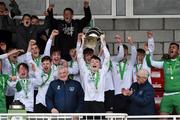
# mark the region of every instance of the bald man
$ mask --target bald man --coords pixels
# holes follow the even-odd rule
[[[136,76],[137,82],[133,83],[130,88],[131,89],[123,89],[122,92],[124,96],[129,96],[130,103],[129,106],[128,114],[131,115],[151,115],[155,114],[155,107],[154,94],[154,90],[152,86],[148,81],[149,74],[147,70],[143,69],[142,69],[140,70],[139,70]]]

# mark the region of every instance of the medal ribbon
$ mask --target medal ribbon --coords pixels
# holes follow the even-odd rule
[[[11,72],[12,76],[16,76],[16,71],[17,73],[16,67],[15,63],[14,65],[10,60],[9,62],[11,66]]]
[[[6,80],[4,76],[1,76],[1,79],[0,86],[2,86],[3,91],[4,91],[6,84]]]
[[[51,69],[48,74],[48,76],[46,80],[44,82],[43,77],[44,76],[46,75],[44,73],[42,76],[43,83],[39,86],[42,87],[49,81],[51,74]]]
[[[40,57],[38,57],[34,59],[35,64],[36,62],[37,67],[41,66],[40,65]]]
[[[120,62],[119,65],[119,71],[121,80],[123,80],[125,70],[127,61],[126,60],[123,66],[121,66]]]
[[[71,69],[73,66],[73,60],[71,60],[69,66]],[[70,79],[73,79],[74,77],[73,73],[72,75],[71,73],[69,76]]]
[[[21,82],[22,88],[25,93],[26,97],[29,97],[27,96],[28,92],[29,81],[26,79],[25,79],[21,80]]]
[[[170,72],[172,78],[173,75],[175,70],[177,59],[175,59],[175,61],[171,64],[170,65]]]
[[[98,70],[93,76],[94,81],[96,89],[98,89],[98,85],[100,78],[100,74]]]
[[[136,64],[136,72],[137,72],[142,69],[142,64]]]

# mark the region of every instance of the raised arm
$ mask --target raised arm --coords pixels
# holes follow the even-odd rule
[[[119,45],[119,48],[117,56],[113,56],[111,59],[113,59],[111,60],[117,62],[121,61],[124,57],[124,49],[122,44],[122,40],[121,36],[117,35],[115,37],[116,41]]]
[[[83,69],[87,69],[85,59],[84,61],[83,51],[84,41],[85,35],[83,33],[79,33],[78,35],[77,48],[76,47],[77,53],[77,59],[79,66],[79,68],[81,72],[86,71]]]
[[[13,8],[10,10],[11,16],[12,18],[16,16],[17,15],[21,15],[21,10],[20,12],[19,7],[15,0],[11,0],[11,3],[8,5]]]
[[[47,42],[46,45],[43,56],[50,56],[50,51],[52,43],[52,42],[55,38],[55,35],[56,37],[59,33],[59,31],[57,30],[53,30],[50,36],[50,37]]]
[[[129,43],[131,46],[131,53],[130,62],[132,66],[133,64],[133,67],[136,62],[137,51],[135,46],[134,46],[132,37],[129,37],[127,38]]]
[[[83,28],[87,26],[90,21],[92,17],[91,12],[89,5],[89,0],[84,0],[84,11],[85,15],[80,21],[81,28]]]
[[[151,32],[147,32],[148,42],[148,49],[151,55],[153,55],[155,47],[154,42],[153,33]]]
[[[110,62],[110,54],[106,46],[106,43],[104,39],[105,39],[105,35],[104,34],[100,36],[101,44],[101,45],[103,49],[105,58],[104,59],[102,66],[102,71],[105,73],[108,71]]]
[[[152,66],[156,68],[160,68],[159,69],[163,68],[164,61],[154,61],[149,52],[150,51],[146,51],[146,61],[148,65],[148,66]]]

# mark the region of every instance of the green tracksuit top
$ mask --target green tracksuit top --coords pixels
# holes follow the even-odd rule
[[[9,76],[5,74],[0,74],[0,113],[6,113],[7,112],[6,105],[6,99],[5,94],[8,78],[9,80]]]
[[[175,92],[180,92],[180,57],[175,58],[177,59],[171,60],[173,59],[165,60],[163,65],[164,71],[165,84],[163,85],[165,85],[164,88],[166,93]]]

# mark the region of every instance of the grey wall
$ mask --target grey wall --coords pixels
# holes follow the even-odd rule
[[[165,19],[156,18],[156,19],[110,19],[101,19],[95,20],[95,24],[98,28],[99,27],[105,31],[106,35],[106,40],[110,46],[110,50],[111,54],[117,54],[117,45],[115,44],[114,35],[116,34],[120,34],[122,37],[125,43],[127,43],[127,36],[132,36],[134,39],[135,45],[142,48],[143,47],[143,43],[147,41],[146,32],[150,30],[152,30],[154,34],[155,44],[155,59],[160,59],[162,55],[168,51],[168,47],[170,42],[175,41],[179,43],[180,43],[180,19],[175,18],[171,18]]]

